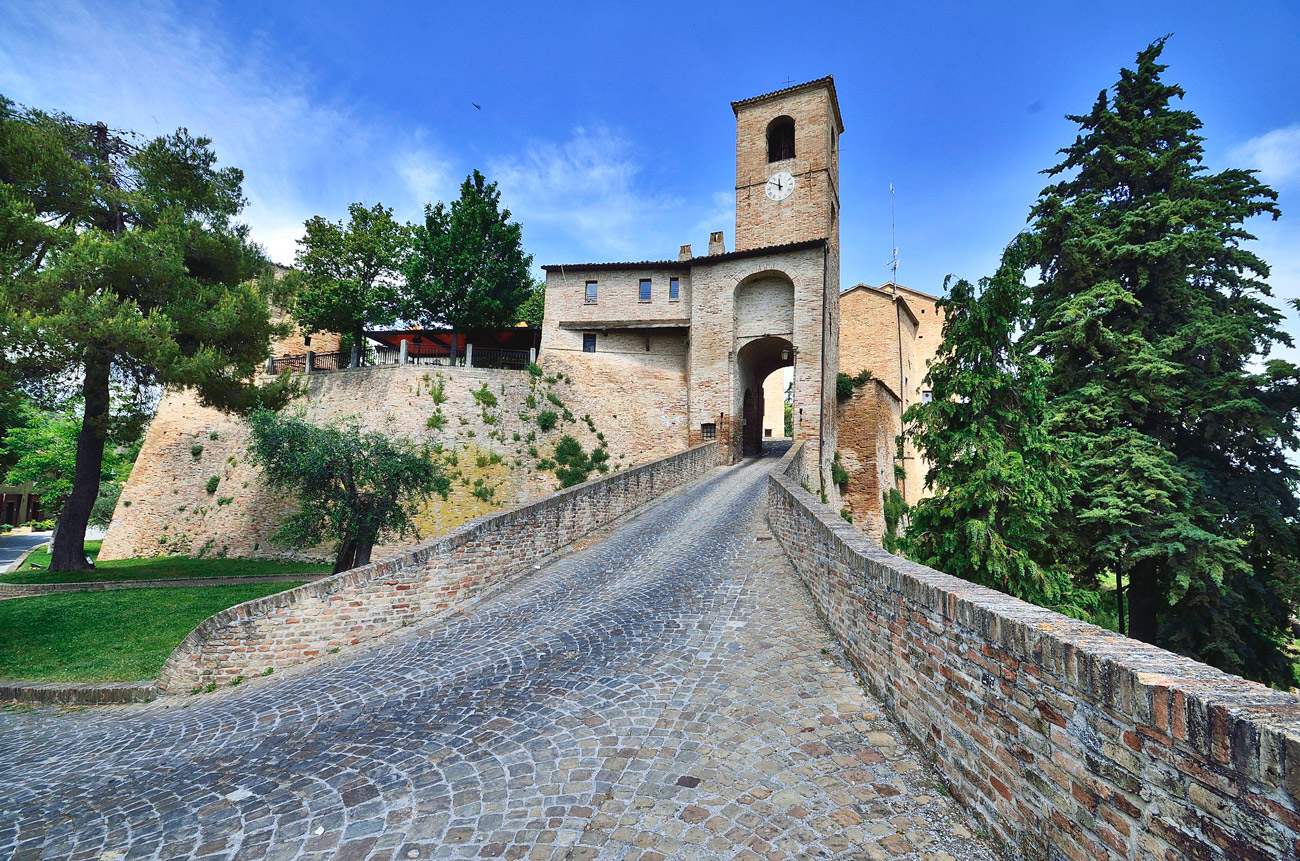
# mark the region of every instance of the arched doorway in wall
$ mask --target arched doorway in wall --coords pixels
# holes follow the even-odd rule
[[[766,336],[752,339],[741,346],[737,353],[737,391],[742,393],[737,412],[742,416],[741,451],[742,456],[757,456],[762,454],[764,405],[763,384],[769,376],[783,368],[793,366],[795,357],[794,347],[789,340],[783,337]]]

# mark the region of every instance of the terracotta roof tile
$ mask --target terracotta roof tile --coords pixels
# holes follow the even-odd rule
[[[844,128],[840,113],[833,75],[829,75],[822,78],[794,85],[763,94],[732,102],[733,113],[738,113],[740,107],[758,103],[769,99],[794,93],[801,90],[825,87],[829,90],[832,109],[839,133],[843,134]]]

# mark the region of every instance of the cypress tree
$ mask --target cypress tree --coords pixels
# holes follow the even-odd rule
[[[1046,415],[1046,363],[1028,353],[1016,336],[1029,290],[1024,279],[1027,262],[1037,247],[1033,236],[1023,235],[1007,249],[995,277],[980,279],[978,290],[966,280],[945,281],[943,340],[925,380],[933,400],[911,407],[904,418],[930,465],[926,480],[934,493],[912,507],[903,548],[909,557],[952,574],[1064,612],[1079,612],[1068,571],[1051,540],[1052,522],[1063,515],[1070,485],[1065,460],[1043,428]]]
[[[1185,91],[1162,80],[1164,38],[1139,53],[1135,69],[1124,69],[1114,91],[1102,91],[1088,115],[1072,116],[1081,133],[1048,174],[1060,179],[1043,191],[1030,216],[1043,277],[1031,300],[1026,341],[1048,364],[1049,429],[1078,452],[1072,461],[1079,475],[1070,537],[1081,550],[1078,582],[1089,587],[1113,573],[1127,596],[1132,636],[1273,684],[1294,684],[1288,629],[1299,589],[1296,470],[1285,455],[1296,449],[1300,383],[1294,364],[1267,357],[1274,346],[1292,343],[1280,327],[1283,317],[1269,302],[1268,265],[1247,247],[1246,219],[1259,215],[1279,216],[1275,193],[1246,169],[1210,173],[1203,165],[1201,123],[1193,112],[1173,107]]]

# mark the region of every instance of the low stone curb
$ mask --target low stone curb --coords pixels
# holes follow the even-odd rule
[[[158,696],[157,682],[152,680],[122,683],[46,683],[9,680],[0,680],[0,700],[43,705],[101,705],[145,702]]]
[[[37,584],[17,584],[0,582],[0,599],[26,597],[59,593],[86,591],[107,591],[123,589],[158,588],[240,585],[270,582],[312,582],[332,575],[321,573],[305,574],[254,575],[234,577],[176,578],[126,581],[100,581],[69,583]]]
[[[33,552],[46,546],[42,544],[27,550],[14,562],[9,565],[2,573],[6,574],[14,572],[21,568]]]

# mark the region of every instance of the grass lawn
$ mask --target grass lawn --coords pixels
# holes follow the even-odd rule
[[[77,592],[0,601],[0,678],[57,682],[132,681],[154,678],[173,649],[205,618],[232,605],[301,585],[293,582],[188,588],[131,589],[102,592]]]
[[[179,556],[97,562],[95,569],[89,571],[52,573],[45,570],[50,556],[42,548],[32,553],[20,569],[0,577],[2,582],[35,584],[46,583],[83,582],[267,575],[278,574],[328,573],[333,565],[263,560],[220,558],[194,558]],[[95,559],[99,553],[101,541],[86,541],[85,546],[86,554]]]

